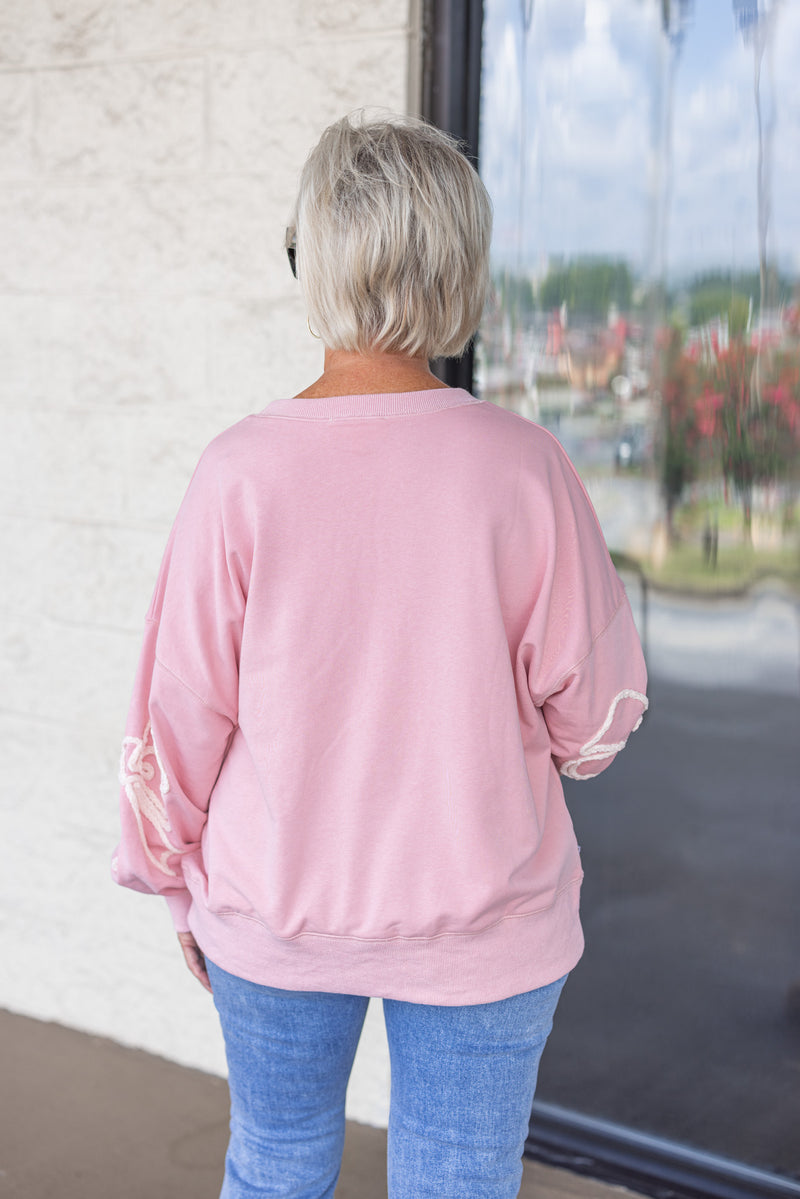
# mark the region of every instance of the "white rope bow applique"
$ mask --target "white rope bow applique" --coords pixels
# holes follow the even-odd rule
[[[623,689],[613,700],[606,718],[600,729],[581,748],[578,757],[567,762],[561,768],[561,774],[577,780],[585,779],[593,776],[577,773],[580,767],[589,762],[603,760],[619,752],[625,747],[627,739],[621,741],[604,744],[601,739],[610,727],[619,703],[626,699],[635,699],[643,705],[643,712],[632,731],[638,729],[648,705],[648,701],[645,695],[633,689]]]
[[[124,737],[119,776],[134,814],[142,846],[147,857],[160,871],[169,876],[175,877],[177,872],[168,865],[169,856],[180,851],[169,839],[171,828],[164,800],[170,789],[169,780],[159,758],[152,734],[151,725],[148,721],[141,739],[133,736]],[[152,825],[164,849],[156,853],[148,842],[143,825],[143,817]],[[159,776],[158,793],[151,785],[157,770]]]

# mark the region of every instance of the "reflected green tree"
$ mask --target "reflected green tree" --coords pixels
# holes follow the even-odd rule
[[[560,308],[564,303],[571,313],[604,321],[612,304],[622,312],[630,310],[633,294],[633,280],[630,268],[625,261],[600,258],[581,257],[565,265],[551,267],[541,285],[539,299],[541,307],[545,310]]]

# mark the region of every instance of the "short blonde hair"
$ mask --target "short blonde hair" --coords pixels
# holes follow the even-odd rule
[[[489,248],[492,218],[491,203],[483,183],[452,137],[420,120],[393,115],[374,121],[356,113],[330,126],[311,152],[302,171],[295,211],[298,275],[311,323],[327,347],[364,353],[382,351],[434,358],[460,355],[478,328],[489,290]]]

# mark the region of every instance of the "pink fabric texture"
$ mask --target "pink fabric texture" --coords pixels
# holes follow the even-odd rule
[[[149,611],[121,760],[121,840],[112,865],[117,883],[167,898],[177,930],[191,929],[210,958],[231,973],[281,988],[345,992],[443,1004],[490,1002],[555,981],[576,964],[583,946],[578,909],[581,863],[558,772],[586,778],[609,766],[646,708],[644,662],[630,609],[583,486],[558,443],[543,428],[456,389],[411,393],[278,401],[215,438],[200,460],[171,533]]]

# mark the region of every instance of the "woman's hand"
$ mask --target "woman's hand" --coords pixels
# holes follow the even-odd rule
[[[183,953],[186,964],[191,973],[209,993],[213,993],[206,967],[204,956],[192,933],[187,931],[177,934]]]

